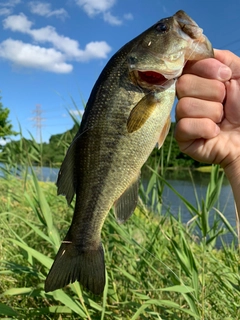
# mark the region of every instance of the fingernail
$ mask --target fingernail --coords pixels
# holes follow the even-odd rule
[[[232,74],[232,72],[230,68],[226,66],[222,66],[219,68],[218,75],[219,80],[225,81],[230,79]]]

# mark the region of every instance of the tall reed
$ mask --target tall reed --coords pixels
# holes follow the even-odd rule
[[[74,206],[68,207],[63,197],[56,197],[56,185],[39,182],[31,165],[31,159],[38,155],[35,150],[30,150],[23,167],[31,167],[31,173],[23,172],[25,179],[14,177],[10,167],[1,183],[0,220],[0,273],[2,279],[0,285],[0,314],[7,319],[129,319],[133,320],[140,319],[217,319],[240,319],[239,256],[235,241],[237,237],[236,231],[229,223],[221,212],[214,207],[221,189],[222,175],[217,166],[213,166],[205,200],[200,198],[195,206],[182,197],[164,178],[165,168],[164,159],[156,159],[144,169],[150,172],[148,185],[141,186],[139,205],[130,219],[123,226],[117,223],[111,211],[103,227],[102,237],[105,253],[107,281],[103,296],[95,296],[81,288],[77,282],[59,290],[45,294],[44,289],[44,280],[59,246],[69,226]],[[162,188],[170,188],[180,197],[192,216],[188,224],[184,225],[181,220],[181,215],[174,217],[171,213],[171,206],[165,215],[162,214]],[[229,245],[223,242],[220,237],[228,231],[232,234],[234,241]],[[210,223],[210,213],[213,209],[215,213],[214,223]],[[222,248],[218,250],[215,245],[219,238],[222,242]]]

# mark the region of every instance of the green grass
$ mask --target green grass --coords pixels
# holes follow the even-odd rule
[[[56,196],[55,184],[39,182],[33,173],[28,179],[21,180],[10,175],[0,181],[0,272],[1,276],[0,289],[0,318],[7,319],[132,319],[201,319],[240,319],[240,294],[239,253],[237,249],[236,242],[228,245],[222,242],[222,249],[216,250],[215,241],[228,231],[232,233],[234,240],[237,240],[236,232],[220,212],[215,209],[214,225],[209,224],[209,213],[219,196],[222,176],[217,167],[213,167],[206,198],[199,199],[197,208],[183,198],[182,200],[193,216],[188,225],[182,225],[180,214],[177,220],[170,212],[165,216],[161,216],[161,205],[157,206],[158,215],[152,213],[144,204],[146,197],[152,204],[160,200],[163,186],[168,183],[152,168],[148,187],[134,215],[123,226],[117,223],[111,212],[103,226],[102,237],[105,253],[107,281],[103,296],[95,296],[81,289],[77,282],[61,290],[46,294],[43,289],[44,281],[60,243],[70,224],[73,208],[68,207],[64,198]],[[196,225],[199,231],[196,236]]]
[[[39,182],[33,172],[29,176],[27,168],[32,161],[41,162],[42,150],[34,140],[31,149],[26,149],[23,139],[17,150],[9,149],[5,179],[1,179],[0,192],[0,319],[59,319],[118,320],[151,319],[178,320],[182,319],[219,320],[240,319],[240,268],[236,229],[232,227],[221,212],[215,208],[221,189],[223,174],[216,165],[211,168],[211,175],[205,199],[200,199],[195,191],[197,205],[194,206],[178,194],[193,218],[185,225],[181,221],[181,211],[177,219],[172,215],[170,207],[167,214],[162,215],[162,191],[167,187],[178,193],[164,179],[165,169],[171,156],[171,147],[166,159],[162,156],[151,160],[143,171],[148,171],[149,183],[145,189],[141,185],[139,204],[132,217],[123,225],[119,225],[110,211],[102,231],[102,237],[105,253],[107,283],[102,297],[83,291],[77,282],[54,292],[46,294],[43,289],[45,279],[61,241],[64,237],[70,225],[74,204],[69,208],[64,197],[57,197],[56,186],[52,183]],[[221,238],[227,231],[232,234],[233,242],[227,245]],[[17,163],[22,165],[22,180],[12,174],[19,171]],[[221,249],[216,249],[216,242],[222,241]],[[213,223],[210,223],[210,212],[214,212]]]

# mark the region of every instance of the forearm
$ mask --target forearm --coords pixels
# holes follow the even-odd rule
[[[240,231],[240,157],[236,158],[231,164],[227,165],[224,169],[225,174],[229,181],[232,188],[233,193],[236,205],[237,213],[236,212],[237,224],[237,228],[239,233]]]

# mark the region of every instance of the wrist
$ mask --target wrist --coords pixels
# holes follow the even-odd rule
[[[232,188],[233,193],[235,201],[236,209],[236,219],[237,229],[239,229],[240,213],[240,198],[239,194],[240,186],[240,156],[237,158],[229,164],[224,168],[225,173],[229,181]]]
[[[233,189],[233,190],[238,189],[239,191],[240,183],[240,156],[234,160],[223,168],[226,176],[228,179]]]

